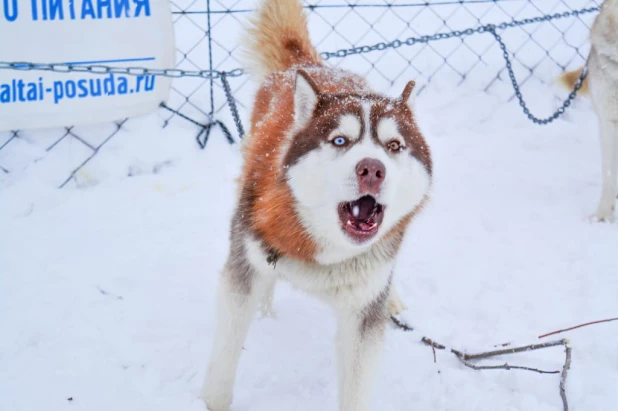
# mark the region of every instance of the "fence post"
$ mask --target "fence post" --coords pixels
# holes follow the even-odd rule
[[[209,63],[209,69],[212,73],[213,69],[212,43],[212,36],[211,13],[211,0],[206,0],[207,4],[207,29],[208,41]],[[213,122],[215,109],[214,104],[214,81],[211,75],[210,80],[210,104],[211,108],[209,113],[210,117],[209,121]]]

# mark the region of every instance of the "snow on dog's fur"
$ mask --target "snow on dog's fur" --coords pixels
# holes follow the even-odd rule
[[[581,91],[589,95],[598,118],[600,131],[601,149],[602,192],[594,218],[599,221],[613,221],[618,189],[618,46],[618,0],[606,0],[602,5],[601,10],[592,27],[590,36],[591,50],[589,59],[588,74]],[[573,88],[581,73],[581,69],[563,73],[559,79],[560,83],[569,89]]]
[[[338,319],[337,341],[339,364],[340,409],[346,411],[369,410],[374,371],[379,357],[388,312],[395,313],[404,308],[391,286],[393,266],[407,227],[426,201],[431,183],[432,162],[429,149],[415,122],[411,105],[414,83],[410,81],[398,98],[390,98],[372,91],[363,78],[349,72],[325,66],[310,41],[305,17],[299,0],[265,0],[247,35],[251,70],[263,82],[255,97],[249,136],[244,143],[244,168],[239,184],[239,197],[231,231],[231,250],[221,278],[218,299],[216,336],[202,396],[211,411],[226,411],[231,404],[236,371],[243,343],[255,311],[261,301],[265,301],[264,311],[269,311],[276,279],[282,279],[332,304]]]

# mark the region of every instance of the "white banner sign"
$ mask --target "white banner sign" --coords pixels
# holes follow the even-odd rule
[[[169,0],[0,0],[0,62],[69,63],[76,66],[99,65],[126,67],[168,68],[174,66],[174,37]],[[153,111],[168,97],[171,80],[163,77],[116,74],[58,73],[44,71],[0,70],[0,130],[11,130],[104,122],[143,114]]]

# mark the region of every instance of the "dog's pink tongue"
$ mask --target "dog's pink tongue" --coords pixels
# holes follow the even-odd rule
[[[359,208],[358,216],[354,217],[358,220],[368,220],[372,214],[375,206],[375,201],[369,197],[364,197],[360,199],[354,204]]]
[[[369,219],[367,222],[363,221],[359,222],[358,226],[361,230],[365,231],[369,231],[374,228],[375,224],[375,222],[373,219]]]

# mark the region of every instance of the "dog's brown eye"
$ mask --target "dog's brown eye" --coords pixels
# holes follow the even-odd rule
[[[387,146],[389,150],[393,151],[394,152],[398,151],[402,148],[401,144],[397,141],[395,140],[390,141]]]

